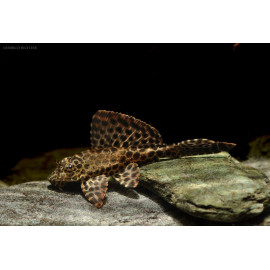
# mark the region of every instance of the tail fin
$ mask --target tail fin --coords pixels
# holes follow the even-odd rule
[[[193,139],[191,140],[187,140],[180,142],[179,143],[175,145],[178,149],[177,148],[178,156],[186,156],[195,155],[206,154],[217,153],[222,151],[226,151],[229,152],[236,144],[232,143],[222,142],[216,142],[211,140],[205,139]]]

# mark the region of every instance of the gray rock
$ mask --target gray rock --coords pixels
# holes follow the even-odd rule
[[[260,214],[270,206],[270,188],[267,176],[263,173],[251,167],[243,165],[233,158],[227,153],[223,152],[218,154],[196,156],[164,161],[150,164],[141,168],[141,184],[170,203],[188,214],[208,220],[223,222],[236,222],[249,219]]]
[[[262,157],[260,157],[256,158],[251,158],[240,163],[246,166],[249,166],[257,169],[265,173],[265,174],[270,180],[270,159],[268,158]]]
[[[79,190],[62,192],[51,189],[49,182],[45,181],[36,181],[13,186],[0,190],[0,225],[195,225],[195,222],[190,219],[188,215],[173,208],[156,196],[151,195],[151,200],[145,190],[139,188],[138,191],[126,189],[111,181],[107,196],[107,200],[103,208],[97,209],[84,199]]]

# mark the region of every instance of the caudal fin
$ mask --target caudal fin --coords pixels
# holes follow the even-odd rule
[[[195,155],[206,154],[217,153],[222,151],[226,151],[228,152],[237,144],[231,143],[214,141],[206,139],[194,139],[190,140],[186,140],[178,143],[176,146],[178,148],[178,152],[179,156],[184,156]]]

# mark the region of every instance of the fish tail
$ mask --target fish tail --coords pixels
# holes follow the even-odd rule
[[[164,151],[163,152],[163,156],[174,158],[185,156],[199,155],[206,154],[218,153],[222,151],[230,152],[229,151],[237,144],[231,143],[214,141],[206,139],[193,139],[191,140],[187,140],[179,142],[179,143],[166,146],[166,150]]]

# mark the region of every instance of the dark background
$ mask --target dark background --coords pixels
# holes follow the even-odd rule
[[[231,152],[234,157],[245,158],[248,150],[248,142],[260,135],[270,134],[269,121],[269,99],[268,95],[269,83],[270,44],[241,44],[233,51],[233,44],[2,44],[0,49],[1,67],[1,164],[0,178],[5,176],[10,168],[21,158],[34,156],[53,149],[66,147],[89,146],[90,122],[93,114],[99,109],[112,110],[135,116],[157,128],[167,144],[193,138],[206,138],[237,143],[237,147]]]

